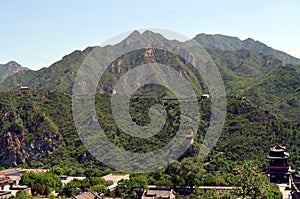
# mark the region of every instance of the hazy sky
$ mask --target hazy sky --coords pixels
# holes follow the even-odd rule
[[[47,0],[42,1],[34,0],[2,0],[0,4],[0,23],[1,29],[0,46],[0,63],[4,64],[12,60],[32,69],[38,69],[42,67],[47,67],[59,60],[65,55],[70,53],[77,49],[82,50],[89,46],[99,45],[103,42],[120,33],[141,28],[158,28],[172,30],[192,38],[198,33],[223,34],[238,37],[242,39],[251,38],[258,40],[276,49],[281,50],[300,58],[300,0],[253,0],[249,1],[235,0],[194,0],[190,1],[162,0],[141,1],[127,0],[112,0],[106,1],[94,0]]]

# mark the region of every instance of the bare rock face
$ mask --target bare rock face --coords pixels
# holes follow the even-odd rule
[[[20,72],[22,72],[29,69],[26,69],[28,68],[23,67],[19,64],[14,61],[12,61],[5,64],[0,64],[0,84],[3,81],[8,77]]]
[[[20,164],[26,164],[28,158],[38,161],[41,158],[49,154],[58,148],[58,146],[53,145],[51,141],[58,141],[62,145],[63,145],[58,136],[52,136],[52,138],[46,137],[38,137],[31,141],[26,141],[26,137],[24,132],[16,132],[12,133],[8,131],[4,136],[0,137],[0,149],[1,153],[0,160],[0,165],[6,167],[16,166]]]
[[[0,151],[2,152],[1,161],[1,165],[5,167],[14,166],[25,163],[26,158],[25,151],[23,148],[23,143],[25,143],[25,139],[24,132],[17,132],[15,133],[7,132],[4,136],[0,137]]]
[[[7,66],[8,71],[16,73],[24,70],[24,68],[19,64],[13,61],[10,62],[6,64]]]
[[[11,126],[10,131],[6,132],[3,136],[0,137],[0,152],[1,150],[0,159],[0,166],[6,167],[10,167],[28,163],[27,160],[29,159],[37,161],[41,158],[46,156],[55,150],[60,146],[63,145],[63,142],[58,135],[53,132],[46,132],[43,134],[39,134],[32,138],[25,133],[24,131],[20,130],[20,126]],[[52,144],[57,143],[59,144]]]

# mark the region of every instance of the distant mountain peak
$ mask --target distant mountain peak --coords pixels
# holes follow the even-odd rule
[[[250,38],[243,40],[240,39],[236,37],[222,35],[218,34],[214,35],[202,33],[193,38],[201,45],[205,48],[211,48],[225,50],[234,51],[242,49],[245,49],[253,51],[267,55],[272,55],[283,61],[284,63],[288,63],[300,65],[300,59],[294,57],[288,54],[278,50],[276,50],[261,42]]]
[[[174,40],[169,40],[158,33],[147,30],[143,32],[135,30],[129,36],[119,43],[115,45],[109,45],[102,47],[89,47],[82,51],[77,50],[70,54],[65,56],[59,61],[53,64],[48,68],[44,68],[38,71],[31,71],[19,73],[6,79],[0,86],[0,90],[11,89],[16,89],[16,85],[21,81],[25,85],[30,85],[32,89],[61,90],[68,93],[71,91],[77,71],[90,52],[95,49],[102,53],[109,59],[113,51],[122,54],[122,49],[130,49],[153,48],[159,51],[166,48],[175,49],[184,43]],[[232,78],[234,82],[243,74],[253,77],[259,75],[263,75],[269,73],[273,68],[285,66],[290,62],[299,60],[282,52],[275,50],[260,42],[249,38],[243,41],[236,37],[232,37],[223,35],[208,35],[203,33],[196,36],[195,40],[201,44],[207,51],[215,62],[227,73],[228,77]],[[126,65],[133,65],[130,63],[140,63],[141,58],[130,62]],[[120,67],[112,69],[112,71],[122,71]],[[121,72],[115,72],[118,76]],[[146,61],[150,60],[149,56]],[[289,60],[284,62],[281,60]],[[178,66],[182,66],[181,62]]]
[[[22,71],[27,70],[29,69],[24,67],[23,67],[15,61],[9,61],[8,63],[4,64],[0,64],[0,83],[6,79],[6,78],[15,74]]]
[[[10,64],[15,65],[22,66],[19,64],[15,61],[9,61],[6,65]]]
[[[167,41],[167,39],[162,35],[158,33],[153,32],[149,30],[147,30],[141,33],[138,31],[136,30],[134,31],[119,44],[123,46],[145,46],[149,47],[160,46],[161,41]]]
[[[0,67],[3,67],[1,68],[9,66],[12,67],[23,67],[15,61],[10,61],[5,64],[0,64]]]
[[[251,41],[255,42],[255,40],[251,38],[248,38],[242,41]]]
[[[165,37],[159,33],[156,33],[149,30],[147,30],[143,32],[142,35],[143,36],[149,38],[153,38],[157,40],[158,39],[165,39]]]
[[[141,36],[141,34],[138,30],[134,30],[127,38],[129,37],[130,39],[130,37]]]

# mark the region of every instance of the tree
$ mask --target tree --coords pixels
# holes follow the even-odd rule
[[[106,195],[108,192],[108,188],[103,184],[97,184],[99,185],[95,185],[90,188],[91,190],[98,193],[102,193]]]
[[[53,169],[53,173],[57,175],[58,176],[59,176],[63,175],[65,171],[63,171],[65,170],[60,167],[56,167]]]
[[[254,163],[250,161],[246,161],[239,169],[240,170],[240,174],[236,176],[236,180],[238,188],[234,189],[234,194],[238,197],[244,199],[244,198],[269,199],[278,199],[282,198],[282,195],[278,188],[273,183],[272,185],[266,175],[262,174],[260,170],[256,167],[255,168]]]
[[[24,191],[21,191],[17,192],[15,197],[9,197],[12,199],[33,199],[33,196],[32,196],[28,193]]]
[[[49,195],[51,192],[50,187],[48,186],[46,186],[43,192],[43,195]]]
[[[121,186],[117,186],[117,187],[115,191],[116,196],[119,197],[123,198],[124,196],[124,195],[120,187]]]
[[[120,183],[120,187],[124,189],[125,191],[125,198],[128,199],[141,199],[144,192],[147,188],[147,179],[144,177],[146,176],[135,176],[137,177],[132,177],[128,180],[122,180]]]
[[[163,185],[169,185],[169,186],[173,185],[172,181],[171,181],[167,179],[164,179],[156,181],[157,182],[154,184],[159,185],[165,186]]]
[[[69,183],[65,185],[62,190],[60,194],[61,195],[69,197],[73,196],[78,194],[79,192],[76,185],[73,183]]]
[[[55,195],[51,194],[48,196],[48,199],[55,199]]]
[[[48,195],[47,193],[58,188],[61,188],[62,185],[61,180],[57,175],[51,172],[39,173],[36,174],[32,172],[28,172],[23,174],[20,181],[20,184],[26,185],[32,188],[33,189],[33,193],[38,194],[44,194],[45,188],[47,188],[45,194]]]
[[[30,186],[28,187],[33,187],[35,183],[36,175],[32,172],[26,172],[28,173],[23,173],[21,177],[20,184]]]
[[[205,171],[202,166],[202,164],[199,159],[200,158],[186,158],[182,160],[181,165],[180,176],[182,176],[185,181],[185,184],[189,186],[193,191],[193,186],[196,186],[201,184],[201,179]]]
[[[106,185],[106,183],[104,179],[100,177],[93,177],[89,179],[89,180],[91,186],[100,185]]]
[[[185,180],[184,182],[183,176],[180,175],[181,169],[181,163],[177,161],[174,161],[171,165],[170,164],[166,170],[167,173],[171,176],[171,180],[174,186],[175,185],[185,185]]]
[[[44,192],[44,187],[39,183],[37,183],[33,186],[32,191],[33,196],[34,195],[38,195],[38,194],[42,195]]]

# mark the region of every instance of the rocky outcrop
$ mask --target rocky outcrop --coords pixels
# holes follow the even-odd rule
[[[23,67],[19,64],[14,61],[12,61],[5,64],[0,64],[0,83],[6,79],[6,78],[15,74],[19,72],[21,72],[29,69],[26,69],[28,68]]]
[[[0,166],[9,167],[16,166],[22,164],[26,165],[33,161],[38,161],[42,158],[50,154],[64,144],[64,142],[58,131],[57,127],[50,118],[46,117],[32,102],[30,95],[25,93],[19,96],[16,92],[14,95],[7,95],[1,96],[0,111]]]
[[[25,142],[25,139],[24,132],[20,132],[16,133],[7,132],[4,136],[0,137],[0,150],[2,154],[0,158],[1,160],[1,166],[7,167],[14,166],[25,163],[27,157],[25,150],[23,146]]]
[[[27,164],[27,159],[29,158],[32,160],[37,161],[42,158],[51,153],[58,148],[58,145],[53,144],[53,142],[58,142],[60,146],[64,144],[63,143],[58,136],[53,136],[49,137],[43,136],[39,136],[34,139],[30,140],[23,131],[21,132],[15,131],[17,132],[8,132],[4,135],[0,137],[0,149],[1,153],[0,158],[0,165],[5,167],[9,167],[16,166],[20,164]]]

